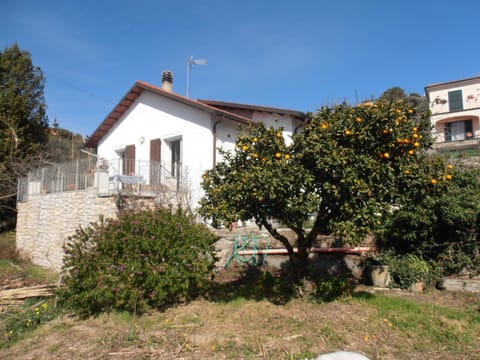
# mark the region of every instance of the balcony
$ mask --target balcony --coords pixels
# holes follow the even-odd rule
[[[433,149],[438,152],[455,151],[473,150],[478,151],[480,150],[480,137],[476,137],[472,138],[468,138],[464,140],[447,141],[441,142],[435,142],[433,145]]]
[[[98,196],[109,196],[120,193],[146,197],[156,197],[170,193],[177,193],[181,191],[186,191],[186,180],[187,170],[180,164],[167,164],[142,160],[130,160],[120,159],[93,161],[89,159],[52,165],[31,171],[27,176],[18,180],[17,201],[26,201],[30,195],[35,195],[83,190],[90,188],[96,188]],[[176,176],[172,175],[172,168]]]

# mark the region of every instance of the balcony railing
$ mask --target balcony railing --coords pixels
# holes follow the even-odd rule
[[[148,196],[156,196],[160,193],[175,192],[183,189],[186,178],[186,169],[180,164],[175,164],[175,176],[167,169],[172,169],[171,164],[167,167],[165,163],[140,160],[113,159],[96,161],[90,160],[80,160],[73,162],[57,164],[30,171],[27,177],[19,178],[17,201],[26,201],[29,195],[45,194],[96,188],[99,196],[107,196],[121,192],[127,192],[135,195]]]
[[[468,149],[480,150],[480,137],[475,137],[462,140],[456,140],[440,142],[435,142],[433,145],[433,149],[440,152],[445,151],[465,150]]]

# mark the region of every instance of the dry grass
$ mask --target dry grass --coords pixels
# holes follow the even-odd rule
[[[292,300],[283,305],[277,305],[265,300],[258,301],[239,298],[226,303],[198,300],[188,304],[136,317],[123,313],[104,314],[96,318],[80,321],[68,316],[57,319],[38,329],[27,338],[0,352],[0,358],[5,359],[250,359],[300,359],[311,358],[318,354],[339,349],[362,352],[372,359],[480,359],[480,314],[478,314],[479,296],[474,294],[432,293],[412,296],[408,293],[392,292],[388,294],[364,294],[360,296],[328,303],[314,303],[304,300]],[[431,304],[440,296],[444,302],[452,301],[452,308]],[[469,321],[469,316],[476,313],[476,318]],[[399,310],[391,310],[389,306],[393,306]]]

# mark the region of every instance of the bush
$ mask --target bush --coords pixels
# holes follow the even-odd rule
[[[66,245],[63,271],[65,276],[63,285],[58,292],[61,303],[76,310],[81,315],[88,315],[111,310],[125,310],[133,313],[142,311],[149,307],[158,308],[195,297],[206,288],[214,265],[213,244],[215,237],[205,226],[195,223],[193,218],[180,210],[158,209],[120,215],[118,220],[103,220],[86,228],[80,228]]]
[[[479,170],[454,171],[453,180],[446,193],[439,195],[426,194],[423,200],[418,202],[407,205],[395,212],[385,226],[383,234],[379,239],[379,244],[382,249],[388,251],[394,251],[397,255],[415,254],[424,259],[436,261],[441,267],[444,275],[457,273],[464,269],[478,269],[480,244],[478,240],[480,227],[480,185],[478,180]]]
[[[438,268],[432,264],[418,256],[412,254],[408,254],[401,257],[385,257],[385,261],[389,266],[390,274],[393,282],[393,286],[397,286],[404,289],[410,288],[414,283],[421,282],[427,287],[432,287],[436,283],[440,276]]]

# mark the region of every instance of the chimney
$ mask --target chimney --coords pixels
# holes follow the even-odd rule
[[[167,70],[166,70],[162,72],[162,89],[168,92],[173,92],[172,87],[173,79],[173,75],[171,71]]]

